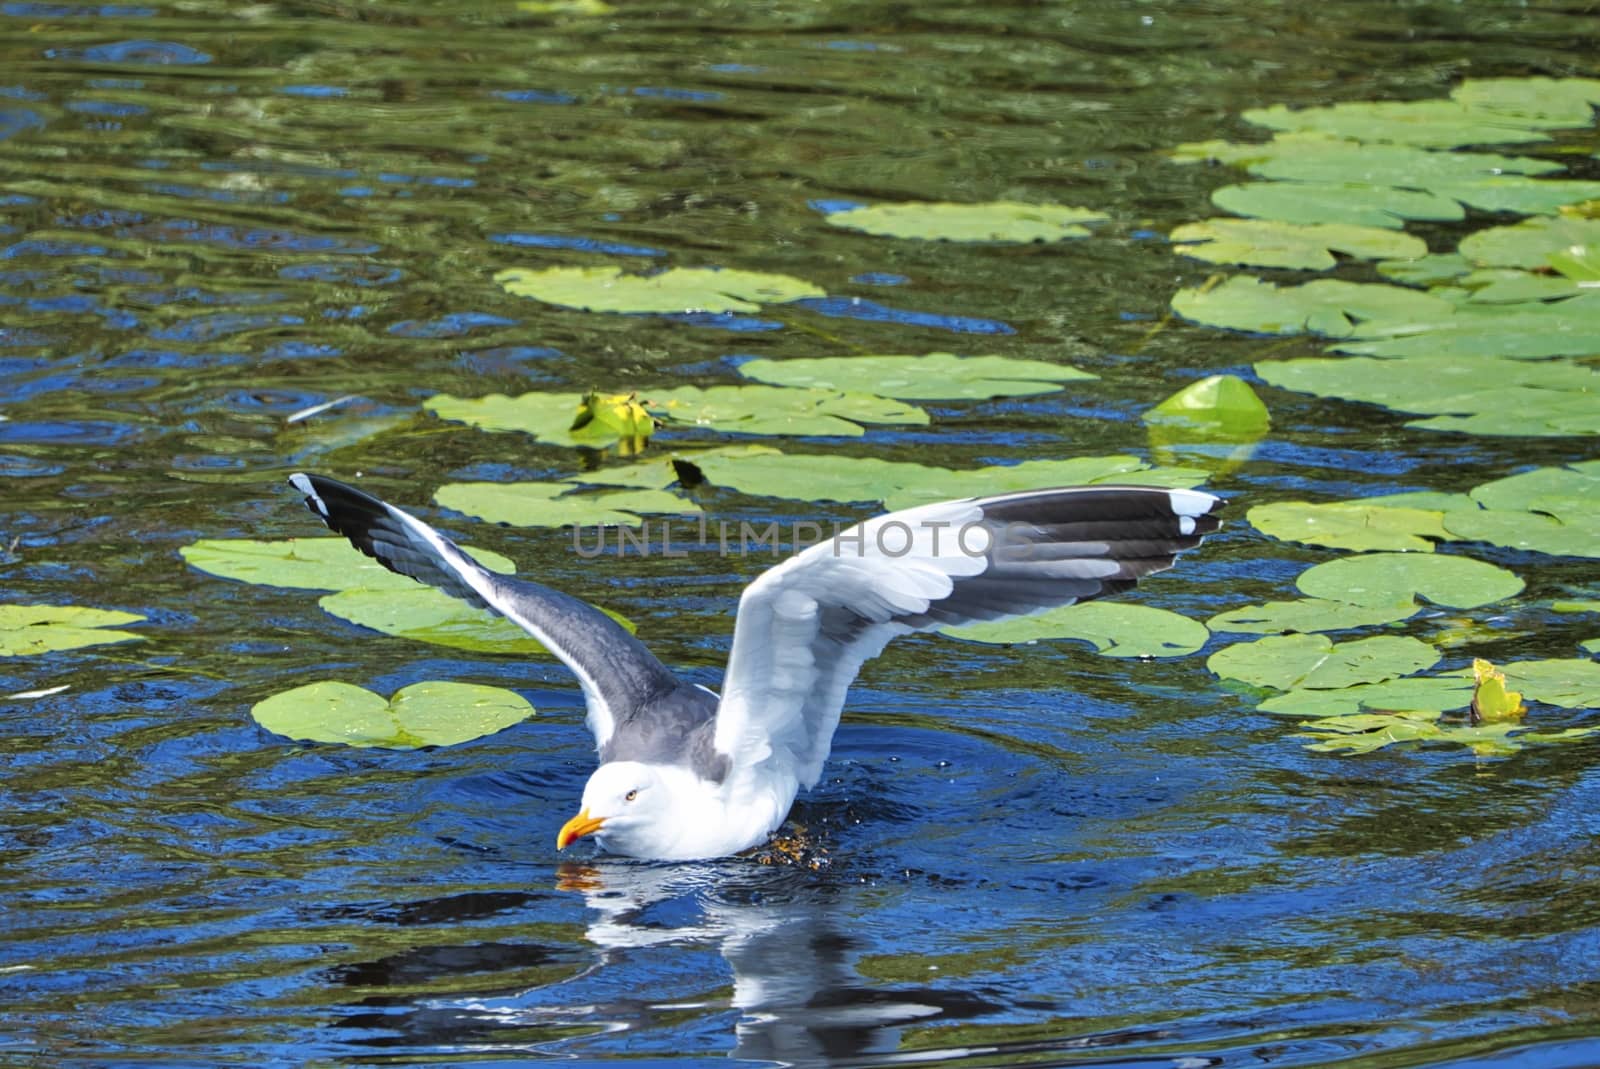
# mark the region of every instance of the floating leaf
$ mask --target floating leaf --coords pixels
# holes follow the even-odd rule
[[[690,427],[737,434],[861,436],[863,423],[927,424],[928,413],[917,407],[883,397],[838,391],[793,389],[763,385],[697,387],[687,386],[641,392],[644,406],[669,430]],[[488,431],[522,431],[550,444],[600,448],[617,441],[620,435],[595,421],[572,431],[572,414],[581,394],[529,392],[513,398],[498,394],[469,400],[439,393],[425,402],[423,407],[442,419],[463,421]]]
[[[1587,640],[1580,643],[1580,648],[1592,654],[1600,654],[1600,637]]]
[[[1476,232],[1461,240],[1459,253],[1480,266],[1511,267],[1535,270],[1548,268],[1551,255],[1564,253],[1575,247],[1600,247],[1600,220],[1559,216],[1532,218],[1515,225],[1488,228]]]
[[[0,604],[0,657],[26,656],[120,642],[142,640],[143,636],[132,632],[114,629],[115,625],[129,624],[144,620],[145,616],[113,610],[74,606]]]
[[[833,225],[888,237],[971,242],[1030,243],[1088,236],[1091,232],[1082,223],[1105,221],[1105,214],[1093,210],[1056,205],[1041,205],[1013,202],[992,202],[979,204],[933,203],[884,204],[859,207],[829,213],[825,220]]]
[[[1416,257],[1427,253],[1426,243],[1413,236],[1379,228],[1337,224],[1297,224],[1271,221],[1217,218],[1178,227],[1171,236],[1178,252],[1213,263],[1324,270],[1336,265],[1334,250],[1356,259],[1387,259]]]
[[[1247,121],[1279,131],[1317,134],[1363,142],[1389,142],[1433,148],[1454,148],[1468,145],[1549,140],[1546,130],[1560,127],[1561,122],[1533,115],[1481,110],[1459,100],[1432,99],[1412,101],[1348,102],[1331,105],[1293,109],[1281,105],[1248,110],[1241,116]]]
[[[1345,549],[1433,552],[1434,545],[1429,539],[1448,540],[1452,537],[1443,524],[1444,513],[1422,509],[1374,506],[1359,502],[1315,504],[1303,502],[1280,502],[1253,507],[1247,514],[1248,521],[1265,534],[1278,539]]]
[[[1471,491],[1472,502],[1482,508],[1469,506],[1444,513],[1444,525],[1461,538],[1491,542],[1499,545],[1560,555],[1600,557],[1600,462],[1591,461],[1560,468],[1541,468],[1482,484]]]
[[[636,526],[642,522],[642,514],[688,514],[700,512],[699,505],[665,490],[625,490],[596,494],[573,494],[574,484],[562,482],[550,483],[527,482],[509,483],[475,482],[448,484],[437,489],[434,500],[441,506],[492,522],[524,527],[558,527],[572,525]]]
[[[1187,487],[1204,480],[1204,473],[1185,469],[1151,469],[1132,456],[1084,457],[1067,460],[1034,460],[1012,465],[959,470],[873,458],[771,452],[741,456],[721,455],[683,458],[709,482],[755,496],[771,496],[811,501],[880,502],[893,509],[966,496],[980,496],[1045,487],[1108,482]]]
[[[1386,277],[1412,285],[1427,286],[1451,281],[1470,274],[1474,265],[1458,253],[1431,253],[1416,259],[1385,261],[1377,265],[1378,272]]]
[[[1472,682],[1457,675],[1401,678],[1333,690],[1314,690],[1298,689],[1270,697],[1257,706],[1258,711],[1280,715],[1303,717],[1344,716],[1362,712],[1427,711],[1435,712],[1468,708],[1472,695]]]
[[[1600,613],[1600,600],[1589,600],[1558,600],[1551,604],[1552,610],[1559,613]]]
[[[1183,289],[1172,300],[1173,309],[1185,318],[1211,326],[1264,334],[1291,334],[1309,331],[1335,337],[1348,337],[1356,332],[1355,320],[1433,317],[1453,315],[1452,305],[1440,298],[1405,287],[1321,279],[1300,285],[1279,287],[1251,275],[1231,277],[1219,287]]]
[[[1439,659],[1437,650],[1410,636],[1381,636],[1336,644],[1321,634],[1276,635],[1223,648],[1208,659],[1207,667],[1218,676],[1272,689],[1335,689],[1392,679],[1431,666]]]
[[[1174,657],[1195,652],[1205,644],[1210,634],[1204,624],[1168,610],[1128,603],[1095,601],[1069,606],[1026,617],[941,629],[950,636],[992,644],[1022,644],[1047,639],[1074,639],[1089,642],[1102,655],[1120,657]]]
[[[1248,384],[1232,375],[1212,375],[1192,383],[1141,415],[1145,422],[1155,424],[1175,424],[1220,432],[1239,437],[1259,437],[1265,434],[1270,424],[1270,417],[1266,407]]]
[[[542,655],[548,652],[544,646],[517,626],[502,617],[471,606],[436,589],[413,584],[409,589],[391,590],[351,589],[324,596],[318,603],[326,611],[348,622],[392,636],[477,652],[525,655]],[[632,631],[634,625],[619,614],[594,606]]]
[[[1371,553],[1329,561],[1306,570],[1297,579],[1297,587],[1306,595],[1372,606],[1390,606],[1409,597],[1420,596],[1437,605],[1459,608],[1475,608],[1513,595],[1523,590],[1523,581],[1504,568],[1462,556],[1438,554],[1397,553]]]
[[[394,574],[353,547],[342,536],[264,541],[245,539],[205,539],[181,548],[179,552],[192,567],[222,578],[295,589],[334,590],[362,587],[377,590],[410,590],[416,588],[415,580]],[[488,569],[502,573],[515,572],[515,564],[507,558],[487,550],[467,548],[468,555]]]
[[[493,278],[510,293],[565,307],[594,311],[628,313],[755,312],[763,305],[826,296],[826,290],[791,276],[716,268],[675,268],[649,275],[626,274],[617,266],[501,270]]]
[[[1321,598],[1311,598],[1286,601],[1274,601],[1227,611],[1213,616],[1207,623],[1212,630],[1265,634],[1294,632],[1307,633],[1343,630],[1394,622],[1408,618],[1418,611],[1417,603],[1409,600],[1390,606],[1368,606]]]
[[[1460,202],[1431,192],[1353,183],[1254,182],[1222,187],[1214,191],[1211,198],[1218,207],[1242,216],[1302,224],[1337,223],[1400,230],[1408,220],[1457,221],[1466,217]]]
[[[1467,361],[1449,356],[1398,359],[1314,358],[1256,363],[1255,372],[1268,383],[1285,389],[1378,404],[1410,413],[1435,414],[1433,419],[1414,421],[1410,426],[1491,435],[1548,436],[1600,434],[1600,407],[1593,399],[1600,391],[1600,372],[1563,362],[1534,363],[1508,359]]]
[[[1439,714],[1430,712],[1402,712],[1390,714],[1367,714],[1319,719],[1307,725],[1305,736],[1319,741],[1307,745],[1308,750],[1349,754],[1367,753],[1400,742],[1435,741],[1466,746],[1479,756],[1502,756],[1519,751],[1529,744],[1570,742],[1593,733],[1597,728],[1577,728],[1551,733],[1529,731],[1522,725],[1511,721],[1477,724],[1445,724],[1438,721]]]
[[[1063,365],[991,355],[965,357],[947,353],[932,353],[924,355],[883,355],[775,360],[757,359],[742,364],[738,370],[746,377],[782,386],[850,391],[911,400],[978,399],[1046,393],[1059,390],[1063,382],[1098,379],[1096,375]]]
[[[401,749],[453,745],[500,731],[531,716],[534,708],[521,696],[504,688],[435,681],[425,682],[402,688],[390,700],[356,685],[334,681],[324,681],[293,688],[257,703],[251,710],[252,717],[265,729],[293,739],[368,747]]]
[[[1506,678],[1504,673],[1496,669],[1492,663],[1480,658],[1475,658],[1472,667],[1474,687],[1470,710],[1473,723],[1493,723],[1519,720],[1526,710],[1521,701],[1521,694],[1506,690]]]
[[[1586,709],[1600,709],[1600,662],[1584,659],[1544,659],[1509,663],[1502,666],[1508,682],[1518,688],[1527,699],[1565,708]]]
[[[1488,79],[1465,79],[1450,93],[1453,99],[1479,112],[1509,116],[1516,120],[1536,123],[1553,128],[1589,126],[1594,120],[1593,108],[1600,104],[1600,80],[1583,78],[1505,77]]]

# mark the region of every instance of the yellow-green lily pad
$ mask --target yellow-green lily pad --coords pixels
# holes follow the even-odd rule
[[[1321,279],[1299,285],[1279,287],[1251,275],[1232,276],[1218,287],[1183,289],[1171,300],[1174,311],[1188,319],[1211,326],[1248,332],[1280,335],[1308,332],[1343,338],[1357,333],[1356,321],[1448,316],[1454,313],[1451,304],[1441,298],[1406,287]]]
[[[452,648],[507,655],[544,655],[549,651],[520,627],[493,613],[473,607],[434,588],[413,584],[407,589],[349,589],[322,597],[318,603],[328,613],[354,624],[393,636]],[[594,606],[632,631],[635,625],[615,612]]]
[[[1252,182],[1222,187],[1214,191],[1211,198],[1218,207],[1241,216],[1301,224],[1338,223],[1398,230],[1409,220],[1456,221],[1465,218],[1465,210],[1458,201],[1429,191],[1352,183]]]
[[[358,686],[336,681],[324,681],[300,686],[265,699],[252,707],[251,716],[268,731],[297,740],[396,749],[454,745],[497,732],[532,716],[535,709],[522,696],[503,688],[438,681],[424,682],[405,687],[388,699]]]
[[[1429,539],[1449,540],[1453,537],[1443,523],[1444,513],[1425,509],[1375,506],[1358,501],[1320,504],[1292,501],[1272,503],[1251,508],[1247,514],[1248,521],[1264,534],[1283,540],[1353,550],[1373,550],[1433,552],[1435,543]]]
[[[1458,608],[1475,608],[1515,595],[1523,589],[1523,581],[1510,571],[1488,563],[1457,555],[1384,552],[1363,554],[1325,562],[1300,573],[1296,586],[1306,595],[1372,606],[1389,606],[1415,595],[1435,604]]]
[[[1430,711],[1435,712],[1466,709],[1470,703],[1473,691],[1472,681],[1457,674],[1438,676],[1415,676],[1330,690],[1295,689],[1267,698],[1256,707],[1260,712],[1306,718],[1342,716],[1365,712]]]
[[[444,507],[492,522],[522,527],[558,527],[570,525],[637,526],[645,513],[680,515],[698,513],[701,509],[693,502],[669,491],[649,489],[623,490],[593,494],[573,494],[574,484],[526,482],[510,483],[478,482],[448,484],[437,489],[434,500]]]
[[[826,296],[826,291],[808,282],[785,275],[717,268],[675,268],[648,275],[628,274],[613,266],[502,270],[493,277],[509,293],[564,307],[601,312],[675,314],[702,312],[756,312],[763,305]]]
[[[1308,689],[1337,689],[1363,683],[1373,683],[1400,677],[1438,663],[1439,653],[1429,645],[1409,636],[1379,636],[1336,644],[1321,634],[1272,635],[1255,641],[1226,647],[1208,658],[1207,667],[1220,677],[1276,690]]]
[[[416,581],[393,573],[356,549],[343,537],[328,537],[262,541],[247,539],[203,539],[180,549],[180,555],[194,568],[222,578],[295,589],[338,590],[361,587],[377,590],[408,590],[416,587]],[[515,564],[506,557],[486,550],[467,548],[469,555],[489,570],[507,574],[515,571]]]
[[[1092,232],[1082,224],[1105,221],[1106,216],[1099,211],[1059,205],[1044,205],[1015,202],[993,202],[974,204],[934,202],[860,206],[827,214],[826,221],[833,225],[881,236],[944,241],[1001,243],[1024,243],[1054,241],[1087,236]]]
[[[142,640],[143,635],[116,629],[117,625],[135,623],[145,619],[143,615],[113,610],[73,606],[0,604],[0,657],[26,656],[81,648],[95,645]]]
[[[1420,608],[1412,599],[1386,606],[1370,606],[1323,598],[1305,598],[1246,606],[1217,614],[1207,622],[1211,630],[1264,634],[1297,632],[1310,633],[1343,630],[1395,622],[1409,618]]]
[[[864,424],[925,425],[930,419],[923,409],[894,399],[836,390],[796,389],[765,385],[699,387],[691,386],[639,391],[639,400],[662,425],[657,435],[676,429],[699,429],[732,434],[862,436]],[[496,395],[467,399],[439,393],[426,401],[423,407],[442,419],[462,421],[488,431],[522,431],[550,444],[602,448],[621,439],[618,431],[596,420],[574,431],[571,418],[582,398],[581,394],[529,392],[516,397]]]
[[[1479,266],[1510,267],[1532,270],[1546,269],[1550,264],[1550,257],[1574,248],[1600,247],[1600,219],[1587,219],[1565,216],[1544,217],[1540,216],[1517,224],[1484,229],[1469,235],[1460,242],[1459,251],[1465,257]]]
[[[1263,220],[1217,218],[1178,227],[1171,236],[1178,252],[1213,263],[1314,270],[1325,270],[1336,266],[1335,251],[1356,259],[1401,259],[1422,256],[1428,251],[1425,242],[1411,235],[1381,228],[1338,223],[1300,224]]]
[[[738,368],[745,377],[780,386],[857,392],[911,400],[953,400],[1019,396],[1055,392],[1064,382],[1095,379],[1099,376],[1065,365],[993,355],[961,356],[949,353],[931,353],[924,355],[873,355],[775,360],[757,359],[745,363]]]
[[[1128,603],[1094,601],[1068,606],[1025,617],[941,629],[944,633],[959,638],[991,644],[1024,644],[1049,639],[1073,639],[1088,642],[1101,655],[1116,657],[1175,657],[1192,653],[1204,646],[1210,635],[1204,624],[1168,610]]]

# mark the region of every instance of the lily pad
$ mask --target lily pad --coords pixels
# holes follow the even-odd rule
[[[1211,630],[1266,634],[1297,632],[1310,633],[1343,630],[1404,620],[1415,614],[1420,607],[1412,600],[1386,606],[1368,606],[1322,598],[1306,598],[1247,606],[1217,614],[1207,622]]]
[[[1232,276],[1219,287],[1182,289],[1172,300],[1173,310],[1187,319],[1207,325],[1248,332],[1281,335],[1308,332],[1343,338],[1357,333],[1355,320],[1437,317],[1453,315],[1453,307],[1444,299],[1406,287],[1322,279],[1300,285],[1279,287],[1253,276]]]
[[[1466,746],[1479,756],[1501,756],[1517,752],[1530,744],[1544,744],[1576,741],[1600,729],[1595,727],[1575,728],[1554,732],[1536,732],[1513,720],[1477,724],[1440,722],[1440,714],[1433,712],[1401,712],[1389,714],[1367,714],[1319,719],[1307,725],[1305,736],[1317,740],[1307,745],[1308,750],[1339,753],[1350,755],[1370,752],[1401,742],[1442,742]]]
[[[849,391],[912,400],[979,399],[1047,393],[1059,390],[1064,382],[1095,379],[1099,376],[1064,365],[992,355],[964,357],[948,353],[932,353],[924,355],[877,355],[776,360],[758,359],[744,363],[739,369],[742,376],[781,386]]]
[[[1389,357],[1505,357],[1528,360],[1559,356],[1585,356],[1600,350],[1600,292],[1559,301],[1521,304],[1506,308],[1468,303],[1453,305],[1449,313],[1436,316],[1388,319],[1364,325],[1355,339],[1340,341],[1335,348],[1345,353]]]
[[[1465,218],[1465,208],[1456,200],[1427,191],[1355,183],[1255,182],[1220,187],[1211,196],[1217,206],[1241,216],[1301,224],[1338,223],[1400,230],[1408,220],[1455,221]]]
[[[1600,460],[1563,467],[1545,467],[1485,483],[1471,490],[1471,501],[1482,508],[1468,506],[1444,513],[1444,526],[1461,538],[1559,555],[1600,557]]]
[[[1091,233],[1084,223],[1105,221],[1106,216],[1101,212],[1075,207],[1007,202],[965,204],[940,202],[872,205],[828,213],[825,220],[832,225],[888,237],[969,242],[1026,243],[1086,237]]]
[[[1472,681],[1457,674],[1440,676],[1414,676],[1332,690],[1295,689],[1266,699],[1255,708],[1261,712],[1300,717],[1346,716],[1364,712],[1424,711],[1438,712],[1468,708],[1474,688]]]
[[[1460,254],[1480,266],[1513,267],[1534,270],[1549,268],[1551,256],[1563,253],[1573,248],[1600,247],[1600,219],[1555,216],[1532,218],[1515,225],[1495,227],[1477,231],[1462,240],[1459,247]]]
[[[392,573],[376,561],[359,552],[342,536],[264,541],[245,539],[203,539],[180,549],[180,554],[191,566],[215,576],[257,584],[309,590],[339,590],[360,587],[376,590],[409,590],[417,588],[415,580]],[[488,569],[505,575],[515,571],[515,564],[507,558],[487,550],[467,548],[468,555]]]
[[[1411,285],[1426,286],[1448,282],[1466,276],[1473,271],[1474,265],[1458,253],[1431,253],[1417,259],[1385,261],[1377,265],[1378,272],[1388,278]]]
[[[1224,648],[1208,658],[1207,667],[1221,678],[1238,680],[1254,686],[1280,690],[1305,689],[1336,689],[1393,679],[1436,664],[1440,656],[1435,649],[1410,636],[1380,636],[1336,644],[1321,634],[1273,635]]]
[[[504,688],[437,681],[422,682],[403,688],[390,699],[349,683],[324,681],[293,688],[257,703],[251,710],[252,717],[266,730],[294,739],[356,746],[401,749],[454,745],[497,732],[535,714],[532,706],[521,696]]]
[[[1438,605],[1457,608],[1476,608],[1514,595],[1524,589],[1522,580],[1509,571],[1491,564],[1458,555],[1405,553],[1371,553],[1329,561],[1306,570],[1297,578],[1297,587],[1306,595],[1377,607],[1390,605],[1416,595]]]
[[[1507,663],[1502,666],[1508,682],[1522,692],[1525,698],[1558,707],[1578,709],[1600,709],[1600,662],[1577,658],[1535,660]]]
[[[1293,109],[1281,105],[1244,111],[1244,120],[1279,131],[1310,132],[1361,142],[1390,142],[1432,148],[1452,148],[1470,145],[1550,140],[1547,131],[1565,125],[1560,121],[1534,115],[1484,110],[1459,100],[1430,99],[1413,101],[1349,102],[1332,105]]]
[[[1428,250],[1421,238],[1380,228],[1340,224],[1298,224],[1273,221],[1217,218],[1178,227],[1171,234],[1177,252],[1213,263],[1321,270],[1336,266],[1335,251],[1356,259],[1401,259],[1424,255]]]
[[[1434,430],[1510,436],[1565,436],[1600,434],[1600,407],[1593,398],[1600,393],[1600,371],[1562,362],[1534,362],[1508,359],[1461,360],[1450,355],[1401,359],[1319,358],[1259,362],[1254,370],[1267,383],[1286,389],[1383,405],[1400,411],[1432,415],[1432,419],[1414,421],[1409,425]]]
[[[1251,387],[1241,379],[1230,375],[1212,375],[1190,384],[1143,414],[1141,418],[1150,424],[1174,424],[1224,432],[1232,436],[1258,438],[1266,433],[1270,425],[1270,413]]]
[[[113,610],[74,606],[0,604],[0,657],[26,656],[120,642],[143,640],[143,635],[115,629],[117,625],[134,623],[146,619],[142,615]]]
[[[473,607],[434,588],[414,584],[409,589],[395,590],[351,589],[324,596],[318,603],[325,611],[351,623],[389,635],[457,649],[509,655],[542,655],[549,653],[543,645],[509,620]],[[632,631],[634,625],[620,615],[602,608],[604,612]]]
[[[1012,465],[957,470],[901,461],[814,454],[783,454],[774,452],[741,456],[722,455],[683,458],[709,482],[755,496],[770,496],[810,501],[879,502],[892,509],[965,496],[981,496],[1044,487],[1108,482],[1181,487],[1192,487],[1205,479],[1205,472],[1175,468],[1150,468],[1133,456],[1082,457],[1066,460],[1034,460]]]
[[[1089,642],[1099,654],[1116,657],[1174,657],[1192,653],[1204,646],[1210,635],[1206,627],[1199,622],[1167,610],[1135,604],[1095,601],[1069,606],[1026,617],[942,629],[946,635],[991,644],[1022,644],[1047,639],[1074,639]]]
[[[1422,509],[1374,506],[1359,502],[1315,504],[1303,502],[1280,502],[1253,507],[1247,514],[1248,521],[1265,534],[1283,540],[1345,549],[1432,552],[1435,545],[1428,539],[1448,540],[1452,537],[1443,524],[1444,513]]]
[[[736,434],[862,436],[862,423],[923,425],[930,421],[926,412],[918,407],[874,395],[828,390],[793,389],[764,385],[696,387],[688,386],[640,392],[640,401],[662,424],[662,429],[695,428]],[[442,419],[462,421],[488,431],[522,431],[550,444],[601,448],[620,440],[620,433],[598,420],[573,431],[573,414],[582,398],[581,394],[529,392],[513,398],[497,394],[469,400],[439,393],[422,406]]]
[[[564,482],[545,483],[531,482],[505,483],[477,482],[448,484],[439,488],[433,497],[441,506],[492,522],[522,527],[559,527],[569,525],[637,526],[645,514],[689,514],[701,511],[696,503],[663,489],[622,490],[596,494],[574,494],[575,485]]]
[[[564,307],[600,312],[677,314],[697,312],[759,312],[761,305],[825,297],[826,291],[806,281],[785,275],[715,268],[675,268],[648,275],[626,274],[617,266],[501,270],[493,277],[507,292]]]
[[[1600,105],[1600,80],[1587,78],[1505,77],[1485,79],[1466,79],[1452,91],[1451,98],[1477,111],[1509,116],[1516,120],[1557,128],[1572,128],[1590,125],[1594,120],[1594,108]]]

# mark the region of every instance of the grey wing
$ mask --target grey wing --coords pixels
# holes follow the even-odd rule
[[[736,771],[761,765],[791,772],[804,787],[816,783],[850,684],[861,667],[897,635],[944,626],[1029,614],[1122,591],[1144,576],[1171,567],[1177,555],[1217,528],[1221,499],[1200,491],[1118,486],[1091,486],[1035,491],[936,504],[877,517],[809,549],[761,575],[742,595],[714,743]]]
[[[627,723],[656,698],[681,686],[678,680],[627,629],[583,601],[536,583],[502,576],[486,570],[443,535],[419,519],[360,490],[330,478],[302,473],[291,476],[290,483],[306,497],[307,505],[333,530],[390,570],[436,587],[470,604],[505,616],[543,644],[575,674],[585,695],[589,726],[603,750],[620,724]]]

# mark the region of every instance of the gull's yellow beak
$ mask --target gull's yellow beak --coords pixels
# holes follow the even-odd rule
[[[556,843],[558,850],[564,849],[577,839],[595,833],[603,827],[606,819],[591,817],[585,807],[563,826],[558,833]]]

